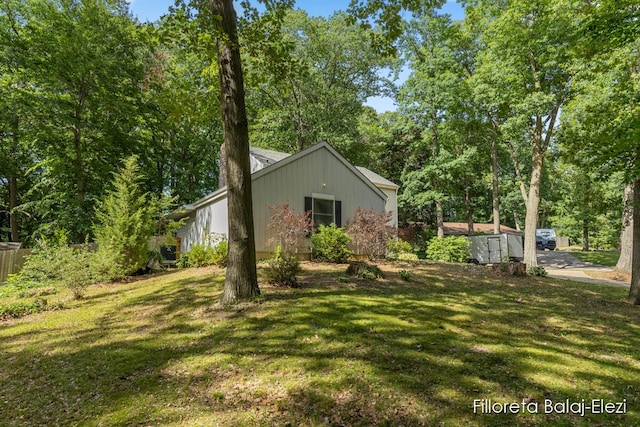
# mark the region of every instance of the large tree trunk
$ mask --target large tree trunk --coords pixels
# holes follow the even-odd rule
[[[616,270],[627,274],[631,274],[632,266],[633,232],[633,194],[634,184],[632,183],[626,185],[624,193],[623,205],[624,205],[622,220],[622,230],[620,244],[620,256],[615,268]]]
[[[234,304],[243,300],[252,299],[260,294],[257,280],[250,169],[248,127],[245,104],[244,86],[236,24],[237,19],[232,0],[210,0],[209,4],[213,15],[221,17],[216,22],[218,33],[218,60],[221,88],[221,112],[223,124],[226,159],[228,213],[229,235],[228,263],[223,294],[221,300],[221,304]]]
[[[491,148],[492,174],[492,189],[493,211],[493,228],[494,234],[500,234],[500,224],[499,201],[499,175],[497,159],[497,153],[495,137],[491,139]]]
[[[529,267],[537,266],[536,239],[536,231],[538,219],[538,211],[540,200],[540,188],[544,156],[544,153],[539,144],[533,143],[532,169],[529,190],[526,202],[524,256],[524,263]]]
[[[582,251],[584,252],[588,252],[589,250],[589,222],[586,218],[583,221],[583,238]]]
[[[631,284],[628,300],[631,304],[640,305],[640,207],[640,179],[637,179],[634,184],[633,191],[633,246],[632,257]]]

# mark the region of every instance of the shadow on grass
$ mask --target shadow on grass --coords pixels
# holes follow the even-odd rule
[[[637,404],[637,385],[640,381],[637,309],[624,305],[614,291],[590,287],[569,287],[535,279],[489,278],[475,270],[443,270],[432,266],[414,269],[415,282],[400,281],[392,271],[383,282],[356,280],[340,284],[341,272],[305,273],[300,290],[269,288],[261,301],[234,309],[214,308],[222,288],[222,277],[176,277],[165,284],[129,288],[125,295],[106,295],[77,310],[96,310],[82,323],[6,334],[0,347],[10,355],[0,361],[3,388],[0,398],[0,425],[87,425],[181,424],[188,420],[233,425],[327,424],[332,425],[564,425],[633,424],[639,420],[637,410],[626,417],[554,415],[479,415],[472,412],[474,398],[508,402],[601,398]]]

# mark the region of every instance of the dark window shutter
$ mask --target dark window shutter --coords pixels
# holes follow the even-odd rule
[[[342,227],[342,218],[341,205],[341,201],[336,200],[335,203],[335,223],[337,227]]]
[[[313,222],[313,219],[312,213],[313,201],[311,197],[304,197],[304,213],[306,214],[308,213]],[[311,234],[311,230],[310,229],[309,231],[306,235],[308,238]],[[313,228],[313,223],[312,226]]]
[[[305,213],[312,211],[312,198],[310,197],[304,197],[304,209]],[[311,213],[310,214],[311,216]]]

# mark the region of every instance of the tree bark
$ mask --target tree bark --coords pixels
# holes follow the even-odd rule
[[[629,303],[636,305],[640,305],[640,250],[636,250],[640,247],[640,177],[633,184],[633,247],[636,249],[632,252],[631,259],[631,289],[629,289]]]
[[[623,202],[624,206],[622,218],[622,230],[620,244],[620,256],[615,268],[615,270],[631,275],[632,265],[633,233],[633,196],[634,184],[632,183],[625,186]]]
[[[213,15],[221,18],[216,20],[217,32],[217,52],[221,89],[221,108],[226,156],[227,189],[229,236],[228,261],[224,287],[221,303],[227,305],[255,298],[260,292],[257,281],[255,248],[249,154],[248,124],[246,112],[244,86],[236,24],[237,19],[232,0],[210,0],[209,4]]]
[[[500,223],[499,200],[499,174],[498,169],[497,154],[496,143],[495,138],[492,138],[490,150],[491,154],[492,168],[492,190],[493,212],[493,228],[494,234],[500,234]]]
[[[436,200],[435,205],[436,203],[436,219],[437,233],[437,237],[441,238],[444,237],[444,230],[443,226],[444,218],[442,202],[441,200]]]
[[[19,118],[15,117],[12,122],[13,134],[12,138],[11,163],[9,181],[9,203],[10,235],[10,240],[13,242],[19,242],[20,240],[19,231],[16,208],[18,204],[18,185],[17,180],[18,166],[17,155],[19,139]]]
[[[633,183],[633,233],[633,245],[632,258],[631,283],[629,295],[628,299],[629,303],[636,305],[640,305],[640,225],[640,178]]]
[[[467,182],[467,186],[465,189],[465,207],[467,219],[468,233],[469,236],[473,236],[474,234],[473,208],[471,202],[471,193]],[[466,178],[465,181],[468,181]]]
[[[525,229],[524,246],[524,263],[529,267],[537,266],[536,237],[536,231],[538,219],[538,211],[540,199],[540,186],[541,182],[544,157],[544,152],[540,144],[535,140],[532,147],[533,152],[532,161],[532,169],[528,195],[526,201]]]
[[[583,219],[583,240],[582,251],[584,252],[588,252],[589,250],[589,223],[587,219]]]

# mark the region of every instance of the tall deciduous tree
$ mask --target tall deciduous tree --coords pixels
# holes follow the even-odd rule
[[[640,91],[640,57],[637,52],[640,47],[640,10],[636,2],[630,0],[618,1],[607,0],[600,2],[584,2],[581,14],[583,24],[580,29],[582,37],[576,45],[582,59],[576,68],[575,83],[578,94],[562,113],[566,115],[566,131],[568,135],[564,140],[567,150],[593,167],[609,172],[617,170],[624,171],[626,184],[633,187],[632,216],[631,286],[628,301],[636,305],[640,304],[640,190],[640,103],[637,98]]]
[[[245,103],[244,84],[237,31],[237,19],[232,0],[210,0],[211,13],[218,19],[218,62],[222,97],[221,108],[226,158],[222,160],[226,163],[227,182],[229,238],[228,261],[224,290],[221,300],[221,304],[231,304],[256,297],[260,292],[257,282],[255,245],[253,220],[248,127]]]
[[[123,0],[41,1],[32,0],[23,2],[24,43],[21,47],[27,60],[23,65],[27,79],[21,83],[29,92],[29,97],[21,104],[30,117],[33,132],[29,136],[31,152],[41,163],[42,191],[27,204],[28,209],[38,218],[42,228],[49,226],[71,230],[74,241],[80,240],[90,233],[94,202],[103,191],[109,175],[124,155],[140,148],[130,134],[136,123],[142,68],[138,55],[139,42],[135,25],[128,14],[127,3]]]
[[[257,56],[247,55],[248,85],[255,116],[251,134],[254,141],[263,146],[290,152],[299,151],[320,141],[328,141],[346,155],[351,144],[357,140],[358,130],[353,124],[357,122],[364,109],[363,105],[367,97],[381,93],[384,81],[377,73],[388,60],[371,47],[369,37],[370,30],[348,25],[344,13],[338,13],[329,18],[309,17],[304,11],[295,11],[286,15],[282,27],[282,37],[267,53],[276,57],[265,57],[264,52],[256,52]],[[273,63],[281,63],[277,68]]]
[[[468,9],[467,20],[481,24],[483,46],[479,58],[477,72],[478,78],[483,84],[478,86],[485,91],[488,112],[507,107],[509,119],[502,125],[502,134],[511,144],[513,158],[517,159],[515,143],[521,140],[528,145],[530,156],[530,174],[527,180],[518,164],[514,164],[518,173],[521,193],[526,205],[525,228],[525,251],[524,262],[531,266],[537,266],[535,235],[541,196],[540,191],[545,155],[555,135],[560,109],[569,97],[570,81],[571,50],[567,43],[576,26],[576,20],[572,3],[546,0],[533,3],[524,0],[506,3],[485,1],[474,2],[475,9]]]

